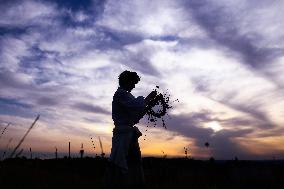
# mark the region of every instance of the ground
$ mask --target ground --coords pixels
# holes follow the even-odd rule
[[[276,188],[274,189],[284,188],[284,161],[242,161],[238,160],[234,161],[204,161],[187,159],[143,158],[143,164],[146,182],[146,188],[152,189],[157,188],[167,189],[168,188],[213,189],[237,189],[250,188],[265,189]],[[32,160],[24,158],[10,159],[0,162],[0,184],[1,188],[16,188],[27,189],[39,188],[43,189],[48,188],[89,188],[103,188],[103,182],[104,174],[108,159],[96,157],[98,158],[68,159],[52,159],[46,160],[34,159]]]

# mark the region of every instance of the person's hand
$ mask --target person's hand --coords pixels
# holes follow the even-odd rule
[[[163,95],[160,93],[161,94],[157,95],[153,98],[151,100],[150,104],[155,103],[162,98],[163,98]]]
[[[158,99],[163,98],[163,94],[159,93],[161,94],[157,95],[157,97]]]
[[[152,100],[154,100],[157,95],[157,91],[153,91],[145,98],[145,102],[147,106]]]
[[[150,99],[154,99],[156,97],[157,93],[157,91],[155,90],[153,91],[148,95]]]

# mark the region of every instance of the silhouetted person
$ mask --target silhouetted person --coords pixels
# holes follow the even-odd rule
[[[112,106],[112,117],[115,126],[113,130],[112,145],[111,152],[109,160],[110,164],[106,174],[106,178],[107,188],[142,188],[144,184],[144,177],[142,165],[141,153],[138,141],[138,138],[143,135],[135,125],[145,114],[147,105],[156,97],[157,93],[153,90],[145,99],[142,95],[136,98],[130,93],[135,86],[140,80],[140,78],[136,72],[124,71],[119,76],[119,86],[113,97]]]

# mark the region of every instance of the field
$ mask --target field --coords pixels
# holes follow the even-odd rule
[[[152,189],[157,188],[165,189],[170,188],[211,189],[234,189],[247,188],[268,189],[272,188],[279,189],[284,188],[284,161],[206,161],[183,159],[143,158],[143,164],[146,182],[146,188]],[[48,188],[67,188],[71,189],[76,188],[103,188],[103,182],[104,174],[107,163],[107,159],[98,157],[99,158],[67,159],[49,159],[45,160],[20,158],[10,159],[0,162],[0,188],[26,188],[28,189],[39,188],[43,189]]]

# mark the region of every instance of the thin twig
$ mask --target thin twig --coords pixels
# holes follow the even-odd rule
[[[3,130],[0,136],[0,140],[3,135],[5,131],[11,124],[12,123],[8,123],[7,125]]]
[[[8,157],[11,158],[14,156],[14,155],[16,151],[20,146],[22,144],[26,137],[34,126],[35,124],[38,120],[40,116],[41,115],[38,115],[28,130],[18,144],[14,149],[10,156]]]

